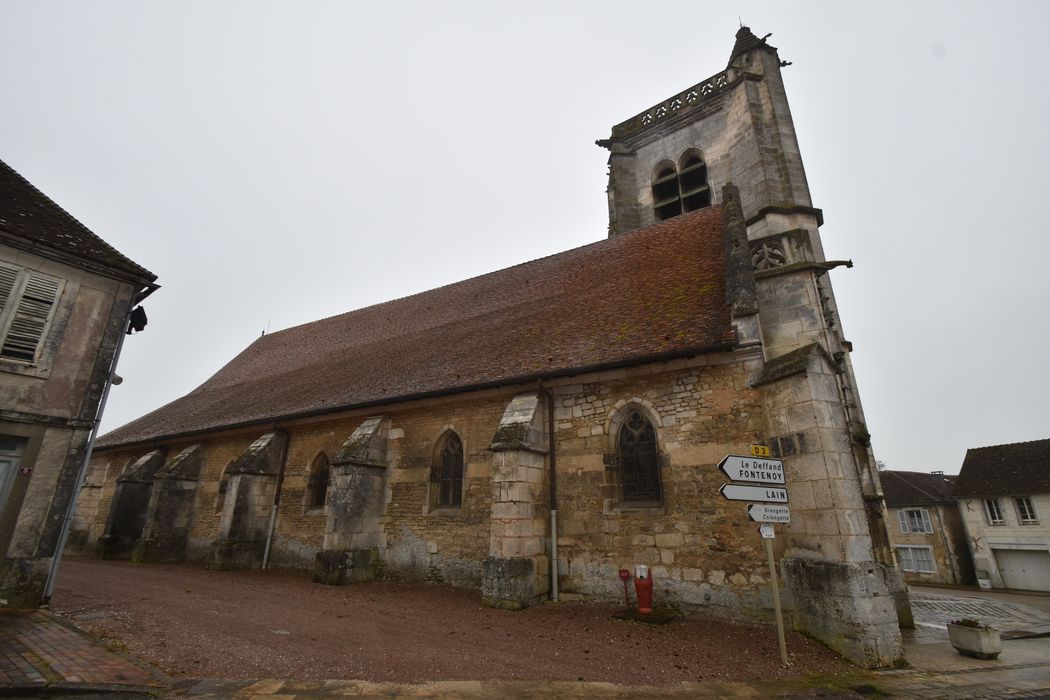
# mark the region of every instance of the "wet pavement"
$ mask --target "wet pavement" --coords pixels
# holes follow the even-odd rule
[[[168,678],[143,662],[115,652],[71,625],[46,611],[0,609],[0,695],[11,695],[11,691],[93,689],[99,692],[118,691],[133,692],[163,689],[171,683]]]
[[[910,668],[875,672],[859,671],[843,676],[783,681],[685,683],[660,687],[620,686],[608,683],[541,681],[450,681],[412,684],[382,683],[347,680],[310,681],[271,679],[245,680],[197,679],[172,680],[145,663],[107,647],[70,624],[45,611],[0,610],[0,696],[33,697],[77,692],[81,697],[158,697],[283,699],[337,697],[519,698],[818,697],[859,698],[872,696],[918,698],[1050,698],[1050,598],[1029,599],[1033,606],[983,594],[912,588],[912,601],[918,628],[905,642]],[[1002,652],[998,660],[979,660],[958,655],[946,641],[945,621],[962,617],[976,617],[1005,631]]]

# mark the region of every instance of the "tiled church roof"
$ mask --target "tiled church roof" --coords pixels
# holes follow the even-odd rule
[[[725,245],[722,207],[714,206],[616,237],[450,285],[262,336],[195,391],[100,438],[99,448],[241,425],[523,381],[701,352],[727,346],[735,340],[725,296]]]
[[[91,231],[30,183],[4,162],[0,161],[0,239],[20,247],[23,242],[29,242],[46,257],[56,257],[87,261],[103,269],[120,273],[136,281],[153,282],[156,276],[123,255]]]
[[[953,493],[956,498],[995,496],[1025,495],[1043,493],[1050,493],[1050,439],[968,449]]]
[[[882,486],[887,506],[892,507],[945,503],[953,503],[952,493],[957,476],[906,471],[887,470],[880,472]]]

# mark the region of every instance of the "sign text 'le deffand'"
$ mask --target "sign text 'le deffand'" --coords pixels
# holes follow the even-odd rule
[[[773,459],[766,459],[747,456],[727,455],[717,466],[730,479],[734,481],[745,481],[762,483],[781,484],[786,484],[784,466],[782,461]]]

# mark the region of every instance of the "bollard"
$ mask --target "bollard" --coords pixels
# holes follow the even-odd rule
[[[635,578],[634,582],[638,606],[638,614],[647,615],[653,612],[652,605],[653,583],[648,566],[644,565],[636,565],[635,570]]]

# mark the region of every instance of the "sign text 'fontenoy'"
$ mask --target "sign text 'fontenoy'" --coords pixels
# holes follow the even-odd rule
[[[779,460],[759,458],[747,456],[728,455],[717,465],[729,479],[736,481],[746,481],[764,483],[785,484],[785,474],[783,462]]]
[[[722,495],[729,500],[783,503],[788,503],[788,493],[786,488],[771,486],[755,486],[731,484],[723,484],[719,490]]]

